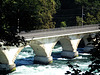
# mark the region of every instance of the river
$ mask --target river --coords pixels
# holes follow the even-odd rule
[[[83,71],[84,71],[88,70],[88,66],[91,62],[89,59],[91,55],[86,53],[79,53],[79,56],[73,59],[69,59],[61,58],[60,54],[62,50],[62,47],[60,45],[56,45],[53,50],[52,54],[53,58],[53,63],[48,65],[44,65],[34,64],[33,62],[35,53],[34,55],[34,52],[31,47],[26,47],[21,51],[17,57],[15,62],[16,66],[16,71],[13,72],[8,75],[65,75],[66,71],[70,71],[71,69],[67,66],[68,64],[67,65],[68,60],[71,64],[75,65],[73,64],[76,64],[80,66],[79,68]]]

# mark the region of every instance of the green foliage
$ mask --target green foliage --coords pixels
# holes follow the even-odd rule
[[[66,27],[67,25],[66,26],[66,21],[62,21],[60,27]]]
[[[82,6],[85,5],[83,6],[88,5],[88,0],[75,0],[75,3],[80,5]]]
[[[85,22],[87,23],[85,24],[96,24],[97,22],[96,18],[92,15],[89,13],[87,13],[87,17]]]
[[[81,7],[83,6],[83,13],[86,14],[82,17],[84,17],[84,24],[93,24],[100,23],[99,18],[99,14],[100,10],[99,12],[100,6],[100,1],[98,0],[75,0],[75,3]]]
[[[56,4],[54,0],[1,0],[0,5],[0,14],[1,12],[0,17],[0,41],[8,41],[10,45],[11,44],[17,42],[18,42],[19,36],[17,36],[18,32],[25,31],[27,31],[37,29],[49,28],[53,28],[55,27],[55,23],[52,21],[53,17],[53,16],[56,12],[56,8],[55,10]],[[12,39],[15,40],[17,41],[12,41]],[[11,41],[12,43],[9,42]],[[19,27],[19,31],[18,29]]]
[[[35,16],[34,17],[36,21],[35,24],[36,26],[37,24],[36,28],[40,29],[44,29],[53,28],[56,26],[54,24],[56,23],[52,22],[53,17],[52,17],[56,12],[55,5],[55,1],[51,0],[40,0],[38,1],[36,0],[37,4],[35,6]]]
[[[81,26],[83,21],[81,17],[77,16],[76,17],[76,21],[78,26]]]
[[[17,35],[18,31],[17,29],[19,28],[19,31],[27,31],[37,29],[45,29],[59,27],[65,27],[67,22],[67,26],[80,25],[81,25],[82,19],[81,20],[82,14],[82,5],[83,7],[83,16],[84,24],[91,24],[100,23],[100,1],[98,0],[1,0],[0,5],[0,32],[0,39],[8,40],[6,39],[7,35],[12,36]],[[62,22],[65,21],[67,21],[66,22]]]
[[[55,0],[56,4],[56,8],[58,11],[61,7],[61,3],[60,0]]]
[[[96,24],[100,23],[99,17],[100,7],[100,1],[98,0],[60,0],[61,4],[61,6],[57,12],[54,19],[56,22],[56,27],[60,27],[60,23],[63,21],[66,21],[67,22],[67,26],[70,26],[75,25],[73,26],[77,25],[81,25],[82,11],[82,6],[83,8],[83,17],[84,23],[82,24],[95,24],[96,22]],[[77,17],[78,15],[79,17]],[[80,17],[80,19],[78,18]]]
[[[97,18],[99,24],[100,22],[100,9],[97,14]]]

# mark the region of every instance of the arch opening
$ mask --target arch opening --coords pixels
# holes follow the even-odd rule
[[[58,41],[55,45],[52,51],[51,55],[55,61],[57,58],[61,58],[62,47],[60,41]]]
[[[83,39],[83,37],[80,41],[79,46],[78,44],[78,48],[84,48],[85,47],[85,43]]]
[[[67,58],[65,57],[71,57],[67,54],[65,53],[69,52],[69,53],[73,52],[73,50],[70,40],[66,37],[67,38],[63,37],[65,38],[59,38],[56,43],[52,52],[52,55],[54,59],[61,58],[62,57]],[[64,53],[66,54],[63,54]],[[64,55],[64,56],[63,57],[63,55]],[[67,56],[67,55],[68,55],[69,56]]]
[[[81,40],[78,46],[78,49],[77,49],[79,53],[89,53],[93,47],[92,42],[94,41],[89,38],[91,38],[91,34],[86,34],[88,35],[84,35],[84,36]],[[90,41],[89,42],[89,40],[90,40]]]
[[[13,62],[17,65],[16,66],[26,65],[30,65],[33,64],[34,56],[35,55],[33,49],[28,45],[22,49],[17,56],[15,62]]]
[[[77,46],[77,51],[80,53],[84,53],[85,42],[84,42],[83,38],[82,38],[79,43],[78,48]]]

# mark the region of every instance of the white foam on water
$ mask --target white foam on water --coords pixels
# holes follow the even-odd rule
[[[58,48],[52,50],[52,52],[57,52],[62,51],[62,47],[58,47]]]
[[[67,60],[69,59],[63,58],[57,58],[57,60]]]
[[[81,56],[79,56],[75,58],[73,59],[82,59],[84,57]]]
[[[16,59],[27,58],[27,57],[31,57],[34,56],[26,52],[20,52]]]
[[[66,71],[70,71],[70,69],[67,65],[66,63],[67,63],[68,59],[62,58],[57,58],[57,62],[54,63],[56,64],[50,65],[41,65],[35,64],[27,65],[23,65],[16,67],[16,71],[13,71],[15,72],[8,74],[11,75],[65,75]],[[34,54],[32,49],[28,46],[27,45],[24,49],[24,51],[23,49],[17,57],[17,59],[25,58],[30,57],[32,57]],[[80,69],[84,70],[83,71],[87,70],[88,64],[92,63],[90,62],[84,62],[86,63],[78,61],[77,62],[75,61],[74,62],[72,61],[74,63],[72,65],[76,64],[80,66]],[[62,47],[57,47],[59,48],[53,49],[53,52],[58,52],[62,51]],[[78,56],[80,57],[76,57],[75,59],[72,60],[79,60],[82,59],[83,60],[88,58],[86,57]],[[64,62],[62,61],[67,62],[64,64],[65,63],[62,64],[57,63],[59,62]],[[83,53],[85,54],[81,54],[83,55],[87,55],[86,56],[90,54]],[[21,62],[20,60],[19,62]]]
[[[86,53],[78,53],[81,55],[90,55],[92,54]]]
[[[49,66],[43,66],[39,65],[38,67],[33,67],[21,66],[17,67],[17,70],[11,74],[8,75],[65,75],[65,72],[69,70],[70,69],[66,66],[62,66],[61,68],[52,68],[52,67],[48,65]]]
[[[25,58],[29,57],[33,57],[34,55],[33,49],[31,47],[27,46],[18,54],[17,59]]]
[[[30,47],[28,44],[26,47],[25,45],[25,48]]]
[[[73,58],[74,59],[88,59],[88,57],[85,57],[80,56]]]

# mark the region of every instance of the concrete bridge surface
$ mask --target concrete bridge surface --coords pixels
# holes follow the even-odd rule
[[[97,24],[94,25],[91,25],[77,26],[62,28],[46,29],[40,30],[36,30],[28,32],[22,32],[18,35],[25,37],[25,40],[29,41],[28,45],[30,45],[33,49],[35,54],[34,59],[34,63],[44,64],[48,64],[52,62],[53,60],[52,55],[51,57],[52,50],[58,41],[60,42],[63,50],[62,49],[61,55],[62,57],[67,58],[73,58],[79,55],[78,54],[77,48],[81,40],[84,40],[85,45],[84,49],[88,51],[92,48],[93,48],[93,44],[89,45],[87,44],[93,41],[88,42],[87,38],[90,37],[94,37],[95,34],[99,32],[100,32],[99,25]],[[19,47],[18,49],[14,50],[13,51],[12,47],[6,47],[6,50],[4,50],[4,46],[0,47],[0,62],[1,64],[5,64],[9,67],[5,67],[11,69],[15,67],[14,61],[15,61],[17,56],[24,47]]]

